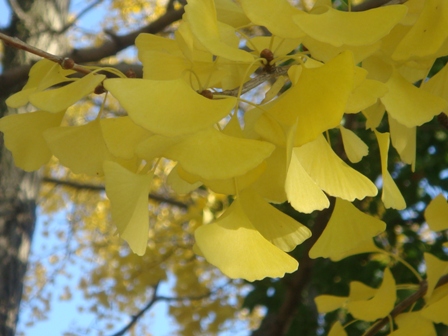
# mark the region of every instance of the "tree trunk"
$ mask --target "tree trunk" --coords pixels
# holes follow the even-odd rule
[[[15,334],[23,288],[23,283],[33,234],[35,226],[35,212],[40,180],[39,173],[27,173],[15,167],[11,154],[3,145],[3,136],[0,135],[0,295],[0,336],[11,336]],[[62,33],[67,22],[68,14],[69,0],[17,0],[10,2],[13,13],[9,27],[5,31],[8,35],[17,37],[32,45],[55,54],[65,54],[68,50],[68,44]],[[36,60],[32,55],[4,46],[3,69],[7,70],[16,66],[29,63]],[[0,117],[8,114],[25,112],[8,109],[3,101],[7,98],[0,93]],[[25,83],[17,83],[16,91]]]

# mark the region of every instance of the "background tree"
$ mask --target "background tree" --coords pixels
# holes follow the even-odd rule
[[[195,330],[214,333],[236,318],[243,297],[239,294],[236,299],[231,294],[250,289],[241,306],[255,313],[260,306],[268,311],[254,335],[272,335],[287,334],[314,335],[324,329],[328,331],[336,314],[325,314],[325,322],[319,319],[314,300],[318,294],[348,295],[348,282],[356,280],[377,288],[382,278],[374,275],[386,265],[393,266],[394,278],[399,282],[419,284],[412,273],[392,258],[361,254],[335,263],[321,259],[313,260],[308,257],[308,252],[324,228],[333,210],[333,204],[329,209],[308,215],[299,214],[287,203],[277,206],[285,213],[312,228],[313,237],[291,253],[301,262],[298,271],[281,279],[266,279],[248,284],[240,281],[225,281],[217,271],[204,262],[195,258],[191,251],[193,230],[199,225],[203,204],[212,219],[226,206],[229,200],[205,193],[201,189],[187,197],[174,200],[161,185],[165,178],[165,170],[157,172],[157,186],[163,188],[150,195],[153,224],[150,233],[154,238],[149,248],[152,252],[140,258],[127,251],[116,237],[108,237],[111,227],[104,224],[109,204],[102,192],[103,186],[96,181],[73,175],[52,163],[45,170],[43,194],[47,196],[42,206],[48,213],[68,200],[75,204],[71,213],[71,238],[78,242],[76,253],[85,257],[100,256],[98,266],[91,273],[91,281],[83,280],[81,285],[87,296],[96,300],[93,306],[101,318],[112,319],[111,305],[116,304],[121,310],[135,317],[116,334],[122,334],[131,328],[155,302],[163,300],[173,303],[170,310],[180,326],[179,333],[190,334]],[[446,132],[441,114],[441,123],[435,120],[420,129],[417,152],[425,159],[418,161],[415,172],[399,164],[399,156],[395,151],[389,155],[389,167],[405,197],[409,210],[401,213],[385,209],[379,199],[357,202],[358,207],[374,215],[382,216],[389,225],[387,232],[379,236],[379,244],[387,250],[404,256],[407,262],[417,269],[423,260],[423,252],[429,252],[440,257],[445,257],[443,245],[447,237],[443,234],[427,237],[423,212],[425,207],[436,194],[446,189],[446,157],[433,154],[446,152]],[[144,29],[124,34],[107,31],[108,40],[97,47],[66,52],[77,63],[94,62],[106,56],[110,56],[132,44],[139,31],[157,33],[183,14],[183,4],[169,2],[166,7],[166,12]],[[378,160],[364,160],[354,166],[375,181],[381,169]],[[159,284],[169,274],[175,275],[174,297],[165,297],[158,294]],[[67,122],[75,124],[80,119],[89,120],[89,111],[78,106],[71,111]],[[351,129],[364,129],[365,118],[359,115],[348,115],[345,124]],[[15,68],[9,72],[5,69],[1,83],[8,83],[5,87],[13,87],[7,82],[11,72],[17,74],[24,68],[23,77],[16,75],[15,80],[26,77],[29,67]],[[372,152],[378,152],[376,139],[373,134],[359,133]],[[338,133],[331,131],[329,135],[340,156],[345,156]],[[354,335],[365,329],[365,323],[357,322],[347,329]],[[430,76],[442,67],[445,61],[442,57],[433,67]],[[423,289],[405,308],[413,304],[422,304],[418,300],[424,293]],[[23,18],[23,6],[13,7],[17,16]],[[125,9],[128,3],[117,1],[112,4]],[[62,28],[50,30],[65,32],[71,24],[65,23]],[[136,3],[136,12],[145,10],[143,3]],[[92,98],[87,105],[95,108],[99,102]],[[378,129],[383,132],[388,131],[385,120]],[[369,332],[389,333],[387,328],[380,332],[373,327]],[[17,248],[15,253],[22,258],[24,250]],[[443,333],[446,327],[438,325],[439,332]],[[379,6],[378,0],[366,5]],[[105,291],[104,283],[113,283]],[[103,238],[93,237],[99,231]],[[52,51],[47,46],[41,46],[43,50]],[[17,179],[12,189],[17,190],[17,185]],[[54,54],[66,54],[55,50]],[[7,307],[8,313],[15,310]],[[11,215],[15,219],[24,217]],[[13,307],[17,307],[17,296]],[[21,279],[20,273],[14,279]],[[32,198],[35,203],[36,191]],[[109,263],[111,256],[115,262]],[[15,179],[7,178],[9,183]],[[14,329],[10,321],[10,330]]]

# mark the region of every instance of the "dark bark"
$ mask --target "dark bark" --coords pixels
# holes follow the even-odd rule
[[[35,226],[35,214],[40,178],[38,173],[27,173],[15,167],[11,154],[3,145],[3,136],[0,135],[0,275],[0,336],[11,336],[15,334],[23,288],[23,283],[33,234]],[[66,39],[55,32],[67,23],[69,0],[16,0],[10,2],[14,12],[9,25],[5,30],[9,35],[17,37],[39,48],[55,53],[61,54],[68,51]],[[3,67],[5,71],[31,62],[32,56],[5,46],[4,50]],[[7,109],[3,100],[0,104],[0,116],[21,112]],[[15,91],[19,90],[21,82],[10,88]]]

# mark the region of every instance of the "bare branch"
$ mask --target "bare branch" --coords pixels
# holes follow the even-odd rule
[[[131,321],[119,331],[111,336],[122,336],[132,328],[138,320],[140,318],[144,315],[144,313],[150,309],[156,302],[160,301],[164,301],[168,302],[173,301],[184,301],[186,300],[191,301],[195,301],[204,299],[211,296],[212,294],[228,284],[229,282],[224,285],[218,288],[213,291],[210,291],[202,295],[195,296],[179,297],[172,297],[158,296],[157,291],[159,284],[158,282],[153,288],[154,292],[153,296],[151,299],[137,314],[132,316]]]
[[[0,32],[0,40],[4,40],[5,44],[13,47],[17,49],[20,49],[33,54],[49,60],[59,64],[64,68],[68,69],[69,68],[81,73],[86,74],[92,72],[89,69],[74,63],[71,59],[62,57],[55,55],[34,47],[26,43],[15,37],[11,37]],[[70,63],[70,67],[68,67],[64,64]]]
[[[58,63],[65,58],[71,59],[77,64],[93,62],[97,62],[106,57],[112,56],[124,49],[134,44],[135,38],[141,33],[148,33],[155,34],[160,32],[174,22],[181,19],[185,9],[181,8],[177,10],[168,11],[156,20],[148,25],[140,29],[125,35],[117,35],[112,39],[105,42],[100,46],[96,47],[81,49],[76,49],[67,55],[52,59],[55,55],[47,54],[48,57]],[[12,93],[11,88],[17,87],[17,84],[25,81],[32,65],[19,66],[6,71],[0,76],[0,96],[7,96]],[[11,41],[16,43],[16,40]]]
[[[98,0],[93,2],[87,6],[77,14],[77,15],[71,22],[60,29],[57,33],[61,34],[62,33],[63,33],[76,24],[76,23],[80,18],[86,14],[95,7],[105,1],[103,0]]]
[[[104,185],[94,184],[81,183],[74,181],[65,180],[61,180],[49,177],[44,177],[42,181],[43,182],[72,188],[98,192],[101,191],[105,191]],[[168,198],[161,195],[150,193],[148,196],[149,199],[160,203],[165,203],[184,209],[188,209],[189,205],[171,198]]]
[[[136,315],[132,316],[131,321],[121,329],[121,330],[111,336],[121,336],[123,335],[132,328],[141,316],[143,316],[146,311],[147,311],[158,301],[157,292],[160,282],[159,282],[154,286],[153,287],[153,295],[151,299],[144,308],[141,309]]]

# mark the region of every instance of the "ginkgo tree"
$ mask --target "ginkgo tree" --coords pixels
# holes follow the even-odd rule
[[[367,253],[373,260],[385,260],[375,287],[353,280],[347,280],[348,296],[337,296],[324,292],[314,295],[318,313],[327,314],[339,308],[340,316],[326,327],[329,335],[349,335],[353,324],[361,325],[367,336],[381,332],[392,335],[436,335],[435,324],[448,325],[445,309],[448,303],[448,263],[426,250],[420,265],[411,265],[387,244],[385,209],[405,210],[408,204],[394,178],[406,164],[413,172],[419,164],[417,130],[448,109],[447,66],[440,67],[438,61],[448,54],[448,4],[443,0],[411,0],[358,12],[336,7],[328,0],[317,0],[311,9],[298,8],[285,0],[268,1],[188,0],[182,20],[171,38],[141,33],[135,41],[143,68],[142,79],[123,73],[115,68],[79,65],[67,58],[43,59],[32,66],[27,84],[5,102],[13,109],[30,104],[36,111],[1,118],[0,128],[17,166],[27,171],[37,170],[54,157],[71,172],[103,179],[112,221],[119,235],[136,255],[143,256],[151,250],[148,199],[157,172],[171,162],[167,183],[177,194],[186,194],[200,188],[227,198],[230,204],[223,212],[193,228],[194,242],[191,249],[199,260],[205,260],[231,279],[242,279],[251,282],[268,278],[281,278],[294,272],[302,280],[313,266],[313,259],[324,258],[338,261]],[[427,225],[434,234],[448,230],[448,203],[441,193],[424,210]],[[102,101],[91,118],[78,125],[67,125],[67,108],[93,94]],[[399,283],[393,272],[398,263],[404,266],[415,278],[413,283]],[[291,218],[292,211],[280,211],[289,206],[301,215],[310,213],[315,225]],[[294,331],[289,320],[276,327],[265,328],[276,335]],[[106,106],[116,100],[125,112],[112,114]],[[402,161],[402,166],[389,164],[392,146]],[[412,293],[405,298],[397,294],[401,289]],[[364,160],[376,163],[369,169]],[[362,128],[354,122],[363,120]],[[368,208],[375,203],[376,212]]]

